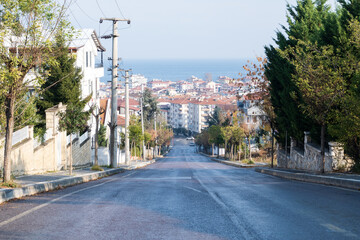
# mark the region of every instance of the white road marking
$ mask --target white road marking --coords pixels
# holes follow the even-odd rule
[[[351,237],[357,237],[356,235],[348,231],[338,227],[332,224],[320,224],[325,227],[331,231],[344,234],[345,235]]]
[[[201,191],[194,188],[188,187],[183,187],[200,193],[203,193]]]
[[[57,198],[33,208],[28,210],[13,217],[5,221],[1,222],[0,223],[0,227],[1,227],[17,220],[36,211],[49,205],[54,202],[58,201],[62,199],[77,193],[90,189],[106,184],[119,179],[120,178],[115,178],[102,183],[92,186],[82,189],[72,192]],[[133,172],[121,177],[122,178],[128,177],[129,176],[135,173],[136,172]]]
[[[189,177],[164,177],[154,178],[148,177],[150,178],[131,178],[131,180],[190,180],[193,178]]]

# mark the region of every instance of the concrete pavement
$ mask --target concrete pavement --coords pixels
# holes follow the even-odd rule
[[[7,201],[44,192],[50,191],[74,185],[90,181],[96,180],[100,178],[123,172],[127,170],[131,170],[143,167],[155,162],[154,160],[145,162],[137,161],[132,161],[131,166],[123,165],[113,169],[105,168],[104,171],[93,171],[89,168],[83,169],[73,170],[73,175],[71,176],[68,175],[68,171],[61,171],[42,174],[29,175],[25,175],[14,178],[16,179],[14,181],[23,187],[11,189],[0,189],[0,204]]]

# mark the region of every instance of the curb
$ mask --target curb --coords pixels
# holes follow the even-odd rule
[[[294,173],[282,171],[280,170],[259,168],[255,168],[255,171],[261,173],[287,179],[300,181],[313,183],[333,186],[351,189],[360,191],[360,180],[352,179],[341,178],[328,176],[316,175],[305,173]]]
[[[120,173],[125,171],[130,170],[141,168],[155,162],[156,161],[149,161],[133,168],[119,168],[107,170],[99,172],[90,173],[79,176],[71,177],[50,181],[33,184],[21,188],[9,189],[0,189],[0,204],[7,201],[33,195],[44,192],[55,190],[59,188],[72,186],[75,185],[95,180],[105,177]]]
[[[210,160],[220,163],[228,165],[235,167],[242,168],[250,168],[259,167],[259,165],[253,164],[244,164],[237,162],[230,161],[224,160],[220,160],[212,157],[203,153],[199,152],[200,154],[209,158],[210,158]]]

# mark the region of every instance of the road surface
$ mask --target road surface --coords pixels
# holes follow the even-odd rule
[[[0,239],[120,239],[182,239],[186,240],[195,239],[317,239],[360,239],[360,192],[319,185],[286,180],[254,172],[253,169],[241,169],[214,162],[201,155],[194,153],[194,148],[184,139],[175,139],[174,146],[167,157],[143,169],[123,173],[99,180],[56,191],[25,198],[0,205]]]

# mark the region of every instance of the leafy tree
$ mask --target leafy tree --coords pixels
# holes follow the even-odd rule
[[[144,133],[144,138],[145,144],[147,147],[147,149],[150,149],[150,145],[152,138],[152,137],[151,133],[150,133],[146,131]]]
[[[60,119],[59,122],[59,130],[62,131],[66,131],[68,135],[69,133],[70,135],[70,145],[69,174],[72,175],[72,134],[74,134],[78,132],[81,132],[85,130],[87,126],[87,122],[90,116],[92,110],[86,111],[83,110],[86,104],[90,99],[91,95],[90,96],[83,100],[75,103],[69,103],[67,106],[65,111],[58,114]]]
[[[106,128],[105,126],[101,124],[99,129],[98,136],[99,136],[98,139],[98,145],[101,147],[106,147],[107,145],[108,140],[106,138]]]
[[[213,125],[209,127],[207,131],[208,131],[209,138],[208,139],[209,144],[213,145],[212,146],[212,156],[214,153],[214,145],[216,144],[218,145],[221,141],[222,140],[218,138],[221,136],[221,132],[220,127],[216,125]]]
[[[275,112],[274,125],[278,132],[277,137],[279,142],[283,142],[286,134],[298,140],[303,140],[303,132],[316,128],[317,124],[307,117],[302,111],[300,106],[304,101],[299,89],[292,76],[295,72],[295,68],[286,57],[280,54],[279,50],[285,50],[290,47],[294,47],[299,40],[308,41],[312,43],[319,42],[324,42],[330,32],[326,30],[326,24],[331,16],[329,11],[330,7],[326,4],[326,0],[313,1],[309,0],[302,0],[297,2],[297,6],[287,6],[288,12],[287,20],[289,27],[283,27],[285,34],[279,31],[277,33],[276,43],[277,47],[270,46],[265,48],[266,55],[268,60],[265,66],[265,75],[270,82],[270,86],[271,102]]]
[[[11,161],[12,139],[15,123],[15,115],[16,109],[27,91],[27,86],[37,86],[42,84],[43,77],[47,73],[41,67],[41,63],[46,62],[53,64],[57,63],[54,58],[56,52],[53,48],[54,36],[66,25],[64,22],[64,12],[65,8],[58,5],[56,1],[48,0],[22,0],[16,1],[0,0],[0,7],[1,8],[0,17],[1,21],[0,26],[0,87],[5,110],[5,124],[6,128],[5,133],[4,162],[4,182],[10,181],[11,169]],[[35,70],[35,67],[39,67],[36,72],[38,74],[33,78],[25,78],[31,70]],[[25,101],[31,103],[32,99],[30,98]]]
[[[210,127],[214,125],[225,126],[226,126],[230,125],[230,121],[228,117],[226,115],[222,110],[220,107],[216,106],[213,112],[214,113],[209,114],[209,115],[206,120],[206,124]]]
[[[143,139],[142,129],[141,125],[140,118],[134,115],[132,115],[130,120],[129,131],[129,140],[130,140],[132,144],[132,148],[134,152],[134,155],[137,156],[136,154],[136,150],[138,146],[142,143]]]
[[[226,127],[221,127],[220,132],[221,130],[221,135],[224,140],[225,144],[224,146],[225,150],[225,158],[226,156],[227,151],[228,143],[230,140],[233,134],[233,128],[230,126],[224,126]]]
[[[71,55],[70,56],[67,44],[67,39],[61,31],[56,37],[55,47],[57,54],[55,57],[57,64],[51,64],[46,61],[43,65],[44,70],[50,74],[45,79],[44,85],[43,83],[40,88],[41,90],[40,97],[37,101],[38,112],[42,118],[42,121],[35,127],[36,131],[43,132],[45,131],[45,110],[54,106],[61,102],[66,105],[71,102],[72,103],[78,102],[81,97],[81,86],[82,74],[81,69],[75,66],[76,57]]]
[[[238,145],[238,148],[240,152],[239,155],[239,162],[241,159],[241,145],[243,141],[245,136],[244,131],[244,129],[239,126],[233,126],[233,137],[236,143],[237,141]]]
[[[293,48],[289,48],[287,52],[289,59],[292,58],[291,62],[295,67],[295,73],[293,77],[297,86],[302,94],[304,103],[300,104],[301,109],[312,119],[321,126],[321,152],[323,165],[321,170],[324,171],[325,157],[325,132],[326,126],[329,122],[331,111],[338,106],[343,98],[346,94],[346,82],[343,76],[345,66],[340,58],[334,54],[334,50],[331,46],[317,47],[309,42],[305,42],[299,41],[298,45]]]
[[[153,120],[155,119],[155,115],[158,111],[157,104],[157,100],[152,94],[151,90],[147,88],[144,91],[143,96],[144,102],[143,102],[144,120],[146,129],[152,128],[153,124]]]
[[[271,149],[271,167],[273,167],[274,147],[274,137],[276,122],[276,116],[273,104],[271,100],[271,86],[270,82],[265,74],[265,67],[267,63],[267,59],[265,58],[257,57],[257,63],[251,63],[248,61],[249,64],[245,65],[244,68],[246,72],[246,77],[251,79],[252,82],[261,97],[261,100],[256,101],[256,105],[263,111],[266,122],[264,123],[269,125],[271,129],[272,134],[271,135],[271,140],[272,144]],[[261,126],[264,127],[266,126]]]

